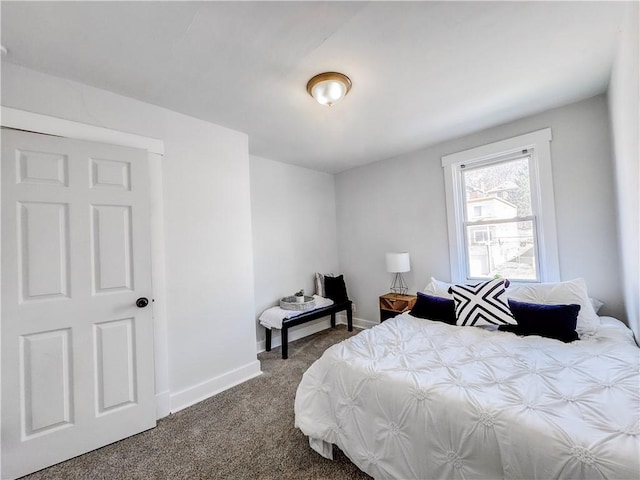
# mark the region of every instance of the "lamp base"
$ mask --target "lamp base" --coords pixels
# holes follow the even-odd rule
[[[390,288],[391,292],[405,295],[408,291],[408,287],[403,278],[402,273],[396,273]]]

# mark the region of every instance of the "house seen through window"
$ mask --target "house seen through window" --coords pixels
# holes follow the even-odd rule
[[[535,218],[532,214],[529,168],[530,155],[526,154],[511,159],[477,167],[463,167],[461,174],[465,196],[465,211],[466,251],[468,274],[468,278],[489,278],[497,275],[512,279],[537,280],[537,244],[535,232]]]

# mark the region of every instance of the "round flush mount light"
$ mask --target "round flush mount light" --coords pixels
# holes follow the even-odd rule
[[[351,80],[344,74],[336,72],[326,72],[317,75],[310,79],[307,85],[307,91],[316,101],[322,105],[331,106],[341,101],[351,88],[352,84]]]

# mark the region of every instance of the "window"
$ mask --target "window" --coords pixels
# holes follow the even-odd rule
[[[480,165],[460,165],[461,190],[467,194],[462,205],[465,211],[463,222],[464,229],[467,233],[466,255],[467,278],[472,279],[490,278],[496,275],[510,279],[533,281],[538,280],[537,249],[538,244],[534,227],[536,217],[532,214],[531,199],[531,178],[529,174],[529,164],[532,156],[527,151],[505,159],[500,158]],[[485,212],[484,216],[478,212]]]
[[[470,231],[473,233],[473,244],[486,244],[486,243],[491,241],[491,237],[490,233],[491,232],[486,229],[475,229]]]
[[[550,154],[551,130],[545,129],[540,131],[443,157],[442,162],[445,172],[452,280],[462,282],[501,276],[514,281],[534,282],[559,280],[559,276]]]

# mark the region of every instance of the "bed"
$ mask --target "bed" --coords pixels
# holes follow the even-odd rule
[[[615,318],[601,317],[597,333],[570,344],[538,336],[519,337],[511,333],[475,327],[462,327],[420,318],[405,313],[329,348],[304,374],[295,398],[295,422],[318,453],[330,459],[335,444],[363,471],[377,479],[502,478],[550,479],[555,478],[640,479],[640,352],[629,329]]]

